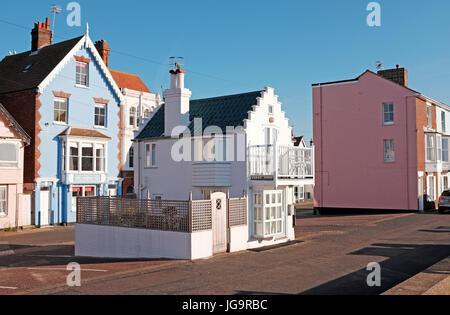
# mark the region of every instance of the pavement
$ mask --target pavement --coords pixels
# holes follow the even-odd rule
[[[450,256],[441,261],[391,289],[382,294],[384,295],[450,295]]]
[[[296,236],[301,242],[293,245],[259,252],[249,251],[215,256],[211,259],[192,262],[163,260],[111,260],[73,257],[73,227],[11,233],[0,233],[0,294],[181,294],[185,295],[246,294],[292,294],[311,295],[341,294],[376,295],[386,293],[422,274],[433,276],[433,280],[415,282],[421,287],[417,294],[445,294],[450,291],[449,282],[447,278],[450,268],[445,262],[450,255],[450,215],[426,214],[402,214],[316,216],[306,209],[297,214]],[[69,273],[65,266],[71,262],[80,263],[82,268],[82,287],[68,288],[65,279]],[[382,270],[382,287],[368,287],[366,280],[369,273],[366,268],[370,262],[380,263]]]

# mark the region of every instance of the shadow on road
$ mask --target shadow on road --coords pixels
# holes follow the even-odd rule
[[[17,245],[11,244],[9,245],[0,245],[0,268],[40,267],[45,267],[66,265],[72,262],[76,262],[82,265],[89,264],[91,265],[109,263],[134,262],[159,261],[167,261],[170,259],[119,259],[80,257],[74,257],[74,245],[68,245],[37,246]],[[14,254],[1,254],[6,252],[4,251],[14,251]]]
[[[390,244],[375,243],[368,247],[349,254],[350,255],[357,255],[387,257],[388,259],[380,263],[381,269],[381,287],[369,287],[367,284],[367,278],[371,271],[364,269],[359,270],[337,279],[300,293],[302,295],[379,295],[439,262],[450,255],[450,245]]]

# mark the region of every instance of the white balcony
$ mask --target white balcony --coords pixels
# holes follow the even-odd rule
[[[268,145],[264,145],[260,146],[253,146],[249,147],[248,157],[249,169],[249,175],[252,180],[264,180],[287,179],[312,179],[314,176],[314,150],[311,148],[302,148],[286,146]]]
[[[192,178],[193,182],[193,186],[198,187],[231,187],[231,163],[227,162],[199,162],[193,164],[193,174]]]

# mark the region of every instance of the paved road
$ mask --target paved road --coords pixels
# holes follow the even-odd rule
[[[159,260],[153,261],[115,261],[73,258],[73,228],[58,229],[35,234],[0,236],[0,294],[38,293],[55,294],[266,294],[381,294],[440,261],[450,255],[450,215],[424,214],[395,214],[352,216],[313,216],[307,211],[298,216],[296,234],[303,242],[295,245],[261,252],[248,252],[220,255],[208,260],[191,262]],[[64,285],[66,275],[65,264],[72,261],[80,262],[84,270],[82,274],[83,284],[78,288],[69,288]],[[382,288],[369,288],[366,284],[367,272],[365,268],[369,262],[379,262],[382,267]],[[2,246],[4,251],[16,246],[15,255],[1,256]],[[32,246],[34,238],[40,240],[40,247]],[[62,270],[44,270],[31,268],[61,268]],[[55,244],[54,239],[63,239],[62,244]]]

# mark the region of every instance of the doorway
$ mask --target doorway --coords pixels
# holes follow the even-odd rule
[[[213,244],[213,254],[223,253],[227,251],[227,198],[226,193],[218,192],[211,195],[212,209],[212,222]]]
[[[42,187],[40,191],[40,226],[45,226],[50,225],[50,187]]]

